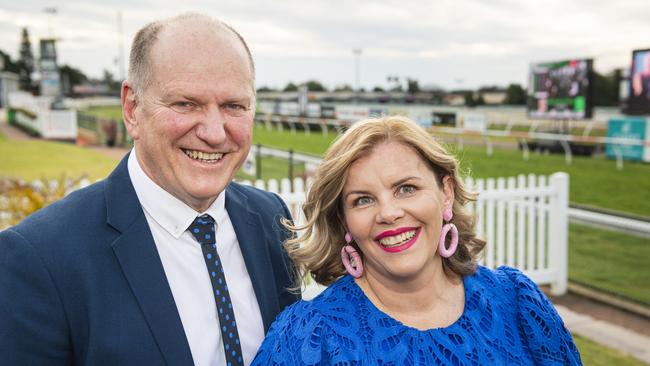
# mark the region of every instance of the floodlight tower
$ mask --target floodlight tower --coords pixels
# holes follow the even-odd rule
[[[357,102],[359,98],[360,86],[360,57],[362,53],[362,49],[360,48],[356,48],[352,50],[355,57],[355,103]]]
[[[54,37],[52,25],[52,16],[57,14],[58,13],[57,8],[53,7],[47,7],[42,10],[47,14],[48,14],[48,27],[49,37],[53,39],[54,39]]]

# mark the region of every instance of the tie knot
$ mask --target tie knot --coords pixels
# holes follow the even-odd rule
[[[204,214],[204,215],[197,217],[189,227],[188,229],[200,244],[216,244],[215,235],[215,230],[214,219],[210,215]]]

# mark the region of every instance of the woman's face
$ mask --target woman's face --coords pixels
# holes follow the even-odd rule
[[[359,159],[350,166],[346,183],[342,195],[346,227],[363,253],[365,275],[388,280],[405,280],[412,279],[416,276],[429,275],[439,263],[440,258],[437,254],[437,247],[443,222],[442,213],[445,207],[451,207],[453,200],[453,188],[448,177],[443,178],[443,187],[439,187],[435,174],[413,148],[405,144],[397,142],[384,142],[373,148],[370,154]]]

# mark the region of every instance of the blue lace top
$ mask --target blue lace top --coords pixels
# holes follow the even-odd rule
[[[508,267],[500,267],[495,271],[480,266],[476,273],[464,278],[465,296],[464,312],[457,321],[445,328],[437,328],[423,331],[404,325],[376,308],[350,276],[342,277],[313,300],[295,303],[280,314],[270,329],[252,365],[454,365],[581,365],[579,353],[570,335],[551,303],[532,281],[519,271]]]

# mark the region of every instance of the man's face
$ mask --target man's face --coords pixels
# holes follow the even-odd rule
[[[162,30],[149,56],[152,75],[150,84],[136,104],[132,122],[127,124],[134,140],[138,160],[147,175],[162,188],[199,212],[205,210],[225,188],[246,158],[251,144],[253,119],[255,110],[255,97],[252,84],[253,77],[245,49],[232,33],[224,31],[220,34],[188,24],[183,28],[171,26]]]

